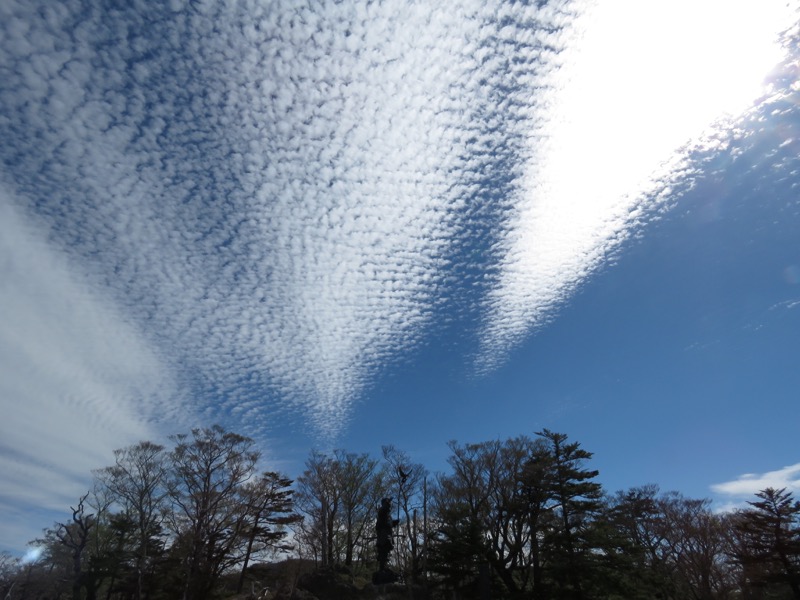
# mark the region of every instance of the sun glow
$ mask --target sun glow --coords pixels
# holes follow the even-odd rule
[[[488,348],[507,347],[544,321],[554,308],[629,234],[631,219],[641,212],[642,199],[666,187],[689,148],[696,147],[704,135],[730,124],[765,93],[764,79],[783,57],[779,34],[797,21],[798,2],[770,0],[758,3],[720,0],[673,0],[658,2],[631,0],[601,0],[587,3],[588,9],[579,18],[549,84],[541,126],[531,138],[531,162],[523,184],[525,192],[510,233],[499,287],[489,296],[493,315],[488,326]]]
[[[701,136],[715,121],[736,118],[764,92],[764,78],[782,57],[778,34],[793,21],[795,10],[783,2],[767,1],[756,7],[751,3],[719,0],[677,0],[659,3],[612,0],[597,3],[579,24],[580,38],[564,67],[565,82],[557,94],[550,135],[553,144],[543,175],[562,197],[567,191],[572,202],[581,197],[596,203],[598,193],[607,193],[610,202],[637,192],[678,149]],[[591,185],[582,189],[579,180]],[[576,169],[582,174],[578,179],[573,175]]]
[[[568,67],[570,80],[564,89],[563,118],[608,136],[592,135],[598,144],[617,146],[636,140],[635,154],[641,154],[643,147],[658,146],[660,151],[673,150],[696,136],[718,118],[740,115],[762,92],[764,78],[779,61],[782,53],[778,40],[780,31],[792,23],[794,10],[783,2],[769,0],[758,4],[717,0],[677,0],[659,3],[611,0],[597,4],[587,15],[582,27],[582,38]]]

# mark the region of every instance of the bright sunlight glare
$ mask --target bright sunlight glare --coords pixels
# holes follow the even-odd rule
[[[697,147],[702,136],[732,123],[763,94],[765,78],[783,57],[779,34],[793,24],[798,15],[799,0],[766,0],[757,3],[734,0],[667,0],[655,3],[636,0],[599,0],[587,2],[588,9],[579,17],[551,82],[541,132],[531,138],[531,162],[522,187],[526,190],[510,233],[499,288],[492,292],[493,315],[488,330],[488,338],[518,339],[532,326],[542,323],[565,295],[582,280],[625,238],[644,198],[666,186],[684,161],[687,148]],[[502,318],[514,309],[522,313],[512,320]]]
[[[567,76],[552,124],[554,130],[551,139],[558,140],[544,176],[571,201],[596,204],[598,193],[604,192],[612,203],[637,192],[678,149],[695,140],[719,119],[732,119],[744,112],[763,91],[764,78],[783,56],[778,34],[796,17],[797,5],[791,6],[784,1],[768,0],[759,3],[719,0],[672,0],[668,2],[639,2],[632,0],[599,1],[580,24],[581,38],[566,65]],[[581,166],[576,169],[575,158],[580,156]],[[575,171],[588,174],[576,179]],[[580,184],[591,181],[591,189]]]

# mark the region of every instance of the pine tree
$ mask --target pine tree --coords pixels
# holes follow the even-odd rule
[[[584,584],[593,574],[594,557],[592,552],[591,533],[594,518],[601,509],[602,486],[593,479],[598,476],[598,471],[583,468],[583,463],[592,457],[592,453],[581,448],[579,442],[567,442],[567,435],[545,430],[536,433],[548,444],[551,463],[549,471],[549,491],[558,520],[547,541],[547,545],[557,597],[579,600],[585,597]]]
[[[755,494],[760,500],[748,502],[752,508],[740,512],[736,525],[738,536],[738,544],[733,553],[735,559],[741,564],[747,584],[753,587],[788,588],[795,599],[800,600],[800,502],[794,500],[791,493],[784,488],[777,490],[773,488],[768,488]]]

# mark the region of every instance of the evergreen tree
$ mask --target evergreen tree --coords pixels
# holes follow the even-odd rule
[[[601,509],[602,487],[594,480],[599,471],[582,468],[593,454],[581,448],[579,442],[567,442],[567,435],[545,430],[536,433],[547,443],[552,467],[548,471],[550,496],[557,518],[556,525],[546,538],[555,587],[553,594],[560,598],[580,600],[585,597],[584,585],[593,575],[596,556],[593,552],[591,531],[594,519]]]
[[[647,485],[618,492],[607,500],[603,520],[607,527],[613,528],[618,539],[621,557],[627,564],[619,571],[622,576],[621,586],[627,590],[623,597],[632,599],[675,598],[676,594],[673,576],[676,570],[676,566],[670,557],[669,527],[663,510],[664,498],[660,497],[658,487],[654,485]]]
[[[740,512],[735,524],[738,541],[732,555],[742,567],[748,588],[765,588],[779,592],[784,589],[796,600],[800,600],[800,502],[794,500],[792,494],[784,489],[767,488],[755,494],[760,500],[748,502],[752,508]]]
[[[486,563],[487,548],[482,526],[475,517],[467,504],[463,502],[445,503],[437,513],[440,521],[439,527],[431,533],[430,546],[428,561],[429,570],[437,579],[438,585],[449,591],[454,592],[466,600],[480,598],[480,567]]]
[[[246,483],[240,490],[240,499],[242,543],[244,547],[241,571],[236,591],[241,593],[248,565],[253,556],[263,551],[290,551],[294,546],[285,542],[288,534],[286,526],[299,522],[302,518],[293,512],[291,480],[276,472],[265,472],[256,481]]]

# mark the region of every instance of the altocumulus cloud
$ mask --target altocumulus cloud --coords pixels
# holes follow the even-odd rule
[[[458,3],[354,2],[307,5],[285,2],[182,2],[113,4],[10,0],[0,4],[0,143],[2,199],[3,286],[2,367],[10,371],[3,397],[26,426],[7,437],[2,472],[18,474],[21,465],[52,472],[45,460],[62,447],[74,450],[76,472],[125,440],[202,415],[206,420],[234,416],[253,434],[269,426],[276,411],[310,420],[320,434],[333,439],[346,423],[352,405],[382,366],[416,347],[443,304],[458,306],[460,292],[469,287],[484,296],[482,325],[466,324],[483,343],[478,363],[490,369],[602,262],[644,214],[644,193],[661,189],[680,160],[672,155],[715,115],[704,113],[685,128],[644,129],[630,112],[658,98],[653,89],[681,85],[680,68],[669,81],[655,75],[631,87],[629,71],[612,68],[658,30],[653,21],[623,48],[602,46],[634,3],[550,2],[542,6],[468,1]],[[77,424],[86,431],[102,431],[91,440],[58,432],[57,420]],[[708,58],[733,52],[739,28]],[[609,127],[590,137],[586,132],[598,122]],[[693,22],[685,11],[674,27]],[[27,492],[16,486],[16,502]]]
[[[561,54],[562,67],[549,79],[537,132],[529,137],[529,157],[519,181],[513,217],[500,247],[499,277],[487,296],[482,355],[477,362],[485,368],[493,369],[522,338],[549,320],[580,283],[607,260],[647,216],[656,213],[665,200],[675,196],[677,183],[689,181],[695,172],[691,158],[724,146],[738,117],[763,93],[763,78],[785,53],[777,39],[797,21],[798,3],[768,2],[757,15],[748,7],[712,0],[700,4],[685,0],[648,5],[622,0],[586,4],[571,27],[572,41]]]
[[[429,319],[453,255],[454,238],[472,230],[470,220],[497,181],[514,181],[526,159],[525,139],[536,120],[532,95],[546,84],[571,15],[559,2],[540,10],[465,3],[455,10],[397,3],[341,3],[314,10],[246,2],[224,7],[201,3],[183,7],[101,9],[81,3],[4,4],[3,175],[21,213],[36,221],[53,248],[65,255],[86,280],[107,293],[183,381],[202,381],[223,391],[227,404],[206,409],[240,413],[255,429],[276,404],[254,400],[267,388],[283,410],[307,412],[321,432],[334,436],[346,420],[350,404],[383,361],[411,347]],[[500,216],[509,207],[489,207]]]

